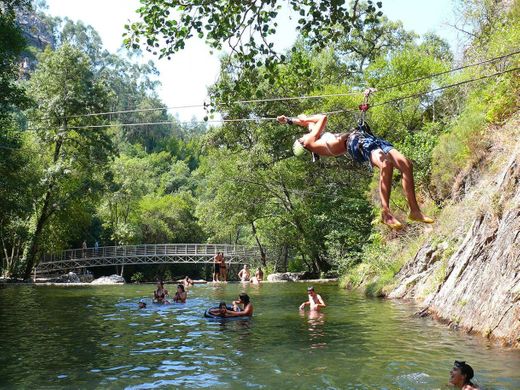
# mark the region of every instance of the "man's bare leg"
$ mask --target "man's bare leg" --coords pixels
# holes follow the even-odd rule
[[[382,222],[394,229],[401,229],[402,225],[397,218],[394,217],[390,211],[389,204],[391,189],[392,176],[394,165],[392,159],[385,155],[381,149],[373,150],[370,157],[373,166],[377,166],[380,170],[379,191],[382,209]]]
[[[393,148],[388,154],[394,165],[402,174],[402,186],[410,208],[409,218],[412,220],[427,223],[434,223],[433,219],[424,215],[420,209],[416,198],[413,174],[413,166],[410,160],[397,150]]]

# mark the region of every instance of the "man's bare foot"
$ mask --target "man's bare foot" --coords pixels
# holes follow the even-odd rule
[[[381,219],[382,223],[386,225],[395,230],[399,230],[403,228],[403,226],[398,219],[393,216],[390,212],[382,212],[381,217]]]
[[[409,217],[408,215],[409,220],[413,221],[420,222],[428,224],[431,224],[435,222],[434,219],[424,215],[423,213],[419,211],[420,212],[413,212],[415,213],[410,212]]]

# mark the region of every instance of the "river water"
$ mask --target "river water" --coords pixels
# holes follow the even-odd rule
[[[0,287],[0,388],[115,388],[142,389],[163,387],[183,388],[370,389],[448,389],[449,372],[454,360],[465,360],[475,368],[477,382],[487,389],[520,389],[520,352],[494,346],[481,339],[450,330],[434,321],[412,316],[416,308],[406,303],[368,298],[332,285],[317,285],[316,289],[329,305],[319,316],[301,315],[297,306],[306,299],[306,284],[267,284],[251,286],[230,283],[226,285],[197,285],[190,290],[187,303],[162,306],[150,304],[144,311],[137,308],[138,299],[150,300],[153,285],[98,286],[76,287],[19,286]],[[252,320],[222,322],[203,318],[204,309],[223,301],[231,302],[242,291],[246,291],[254,302],[255,314]]]

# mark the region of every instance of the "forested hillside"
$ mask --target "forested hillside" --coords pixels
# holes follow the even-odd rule
[[[346,157],[324,158],[313,164],[308,156],[299,159],[292,154],[291,145],[303,130],[260,118],[328,112],[328,130],[337,133],[348,131],[357,124],[364,87],[376,87],[366,119],[375,133],[391,142],[413,162],[418,198],[424,210],[438,219],[435,230],[450,224],[444,211],[456,200],[471,168],[478,164],[489,145],[486,130],[510,117],[518,107],[518,55],[507,55],[518,50],[520,2],[490,2],[485,0],[463,2],[462,12],[469,31],[463,59],[455,59],[447,42],[432,33],[422,36],[405,30],[401,23],[376,14],[372,2],[355,2],[358,17],[349,28],[318,46],[312,35],[303,34],[277,64],[232,54],[222,58],[219,80],[210,88],[211,108],[225,119],[246,118],[250,120],[218,124],[180,123],[166,111],[157,93],[158,74],[152,63],[141,65],[132,55],[106,52],[96,31],[82,23],[54,18],[22,1],[3,1],[2,28],[17,33],[1,49],[10,61],[4,63],[1,101],[0,218],[3,276],[28,276],[41,254],[81,246],[82,241],[104,245],[189,242],[238,243],[259,247],[268,272],[308,270],[315,274],[342,274],[351,286],[363,283],[378,295],[422,245],[432,229],[411,223],[398,233],[381,224],[376,193],[378,174]],[[402,221],[406,220],[407,206],[397,173],[393,179],[392,207]],[[47,46],[37,47],[29,36],[37,23],[39,35],[53,37]],[[148,279],[179,272],[166,266],[146,269]],[[277,97],[312,96],[316,98],[281,100]],[[126,110],[133,112],[109,115],[92,114]],[[452,68],[479,63],[483,64],[449,72]],[[138,125],[147,122],[170,122],[162,125]],[[29,69],[22,66],[25,56],[30,60]],[[126,268],[129,277],[136,269]]]

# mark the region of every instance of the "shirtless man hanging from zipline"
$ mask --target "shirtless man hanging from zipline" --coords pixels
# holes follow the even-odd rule
[[[356,162],[370,162],[371,166],[376,166],[380,169],[379,192],[382,208],[382,222],[394,229],[399,230],[404,226],[391,212],[389,206],[393,169],[397,168],[402,174],[402,186],[410,208],[409,220],[427,223],[434,223],[433,219],[424,215],[421,211],[417,202],[415,194],[412,163],[388,142],[365,132],[354,129],[350,133],[334,134],[325,131],[328,116],[321,114],[309,116],[301,115],[297,118],[289,118],[283,115],[277,117],[278,122],[282,124],[293,124],[308,128],[309,132],[294,142],[293,149],[295,155],[300,156],[307,150],[320,156],[340,156],[348,152]]]

